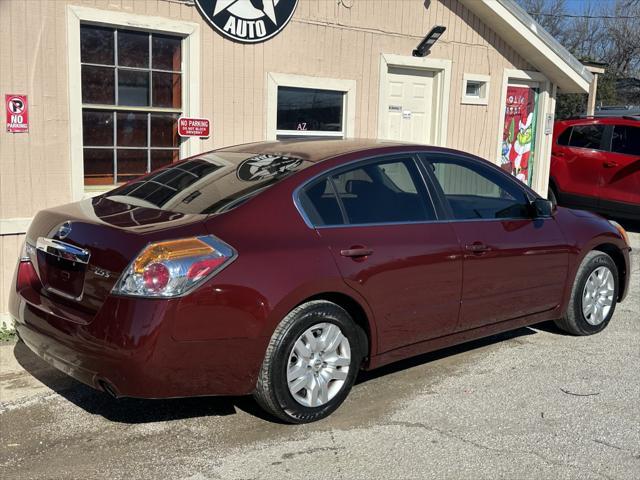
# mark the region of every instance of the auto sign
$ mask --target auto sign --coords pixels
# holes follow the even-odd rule
[[[243,43],[258,43],[263,42],[277,35],[289,22],[298,4],[298,0],[195,0],[196,6],[207,22],[220,33],[224,36],[232,40]]]

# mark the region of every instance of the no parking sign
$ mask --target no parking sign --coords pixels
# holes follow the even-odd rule
[[[5,95],[6,117],[6,124],[7,132],[14,133],[19,133],[28,132],[29,128],[28,119],[28,103],[26,95],[7,94]]]

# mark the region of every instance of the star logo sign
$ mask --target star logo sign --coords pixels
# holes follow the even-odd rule
[[[195,0],[196,5],[203,17],[217,30],[223,35],[235,41],[246,43],[256,43],[264,41],[276,35],[284,28],[291,18],[299,0]]]

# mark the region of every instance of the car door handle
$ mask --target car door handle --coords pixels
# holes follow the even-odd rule
[[[362,246],[353,246],[348,249],[344,249],[340,251],[340,254],[345,257],[355,257],[355,258],[368,256],[372,254],[373,250],[369,248]]]
[[[607,161],[603,164],[605,168],[611,168],[618,167],[619,165],[617,162],[613,161]]]
[[[465,247],[466,250],[475,254],[481,254],[487,252],[491,250],[491,247],[481,242],[475,242],[471,244],[467,244]]]
[[[556,152],[552,152],[552,155],[558,157],[564,157],[565,155],[565,153],[557,151]]]

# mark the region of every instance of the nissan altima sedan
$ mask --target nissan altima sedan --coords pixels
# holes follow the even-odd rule
[[[604,330],[628,290],[630,244],[621,226],[590,213],[558,208],[491,163],[462,152],[440,148],[373,141],[341,140],[288,141],[247,144],[209,152],[165,167],[100,196],[39,212],[29,228],[10,295],[10,308],[20,339],[40,357],[78,380],[117,397],[163,398],[202,395],[253,395],[265,410],[286,422],[303,423],[326,417],[346,399],[360,369],[373,369],[404,358],[550,319],[572,335],[590,335]]]

